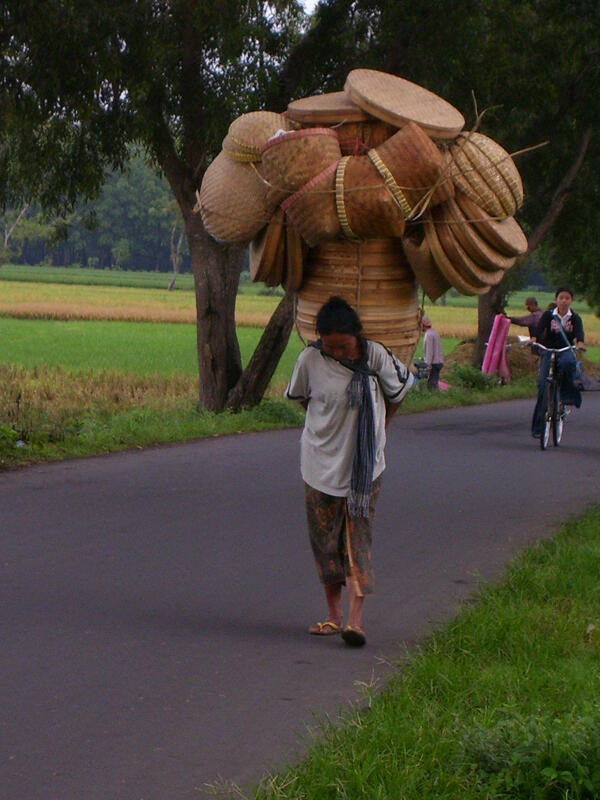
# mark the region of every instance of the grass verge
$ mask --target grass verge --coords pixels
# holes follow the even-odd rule
[[[0,470],[39,462],[86,456],[221,435],[299,426],[303,423],[303,412],[298,405],[281,399],[287,379],[281,376],[274,381],[265,400],[257,407],[238,414],[197,412],[197,377],[179,373],[167,375],[151,374],[143,376],[107,370],[80,371],[60,367],[0,365]],[[521,379],[501,388],[472,367],[457,367],[447,376],[454,385],[448,392],[428,392],[422,387],[410,393],[399,412],[409,413],[532,396],[536,383],[530,379]]]
[[[600,623],[598,574],[600,569],[600,508],[593,508],[579,520],[564,525],[553,539],[533,546],[510,565],[501,584],[482,588],[475,604],[465,605],[456,618],[398,665],[393,677],[382,687],[365,688],[364,704],[344,714],[339,725],[324,721],[306,759],[288,771],[270,775],[248,796],[235,786],[213,786],[214,795],[261,800],[331,800],[335,798],[473,800],[499,798],[556,799],[600,797]]]

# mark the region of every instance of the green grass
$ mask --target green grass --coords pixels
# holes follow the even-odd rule
[[[123,286],[137,288],[146,288],[167,289],[173,273],[166,273],[142,271],[135,271],[107,270],[77,267],[59,267],[39,265],[19,265],[5,264],[0,267],[0,281],[21,281],[47,283],[75,284],[113,286]],[[176,290],[194,291],[193,275],[188,272],[178,275],[175,285]]]
[[[215,786],[215,794],[264,800],[335,800],[342,798],[377,800],[484,800],[507,798],[534,800],[593,798],[600,797],[600,536],[600,508],[594,508],[580,520],[564,525],[554,539],[533,546],[510,566],[501,584],[481,588],[477,603],[464,606],[455,619],[395,665],[396,671],[383,687],[365,687],[361,706],[344,713],[340,724],[324,721],[307,757],[287,771],[266,776],[261,786],[247,795],[231,786]]]
[[[0,318],[0,340],[2,344],[1,362],[32,367],[40,366],[63,367],[72,370],[96,370],[109,369],[124,373],[169,375],[178,373],[197,376],[196,329],[194,325],[182,324],[131,322],[28,320]],[[298,354],[303,346],[294,333],[273,378],[278,381],[288,380]],[[243,363],[247,363],[260,338],[262,331],[256,328],[238,328],[238,335]]]

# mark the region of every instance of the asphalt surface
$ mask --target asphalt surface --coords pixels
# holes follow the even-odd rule
[[[323,617],[324,606],[308,547],[298,460],[300,430],[238,436],[37,467],[0,475],[2,675],[0,796],[5,800],[181,800],[206,796],[207,785],[230,780],[246,788],[269,770],[302,755],[318,722],[351,703],[362,703],[361,684],[381,681],[412,645],[454,613],[462,600],[473,596],[479,581],[496,578],[511,555],[599,498],[600,394],[590,395],[568,421],[563,446],[542,453],[528,431],[532,402],[522,401],[395,418],[389,430],[387,460],[375,532],[376,595],[368,599],[364,619],[369,644],[362,650],[347,649],[337,637],[322,639],[305,634],[308,625]]]

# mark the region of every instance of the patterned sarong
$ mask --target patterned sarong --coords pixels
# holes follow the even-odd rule
[[[327,495],[305,484],[305,501],[310,541],[320,580],[324,584],[345,583],[346,577],[350,575],[350,564],[346,547],[345,523],[345,510],[346,498]],[[369,505],[369,517],[356,517],[352,521],[352,537],[351,546],[356,576],[363,594],[373,593],[373,570],[371,560],[372,526],[375,513],[375,504],[381,487],[381,476],[373,482]]]

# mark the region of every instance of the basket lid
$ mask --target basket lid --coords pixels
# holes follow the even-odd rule
[[[425,222],[425,230],[426,240],[431,252],[434,262],[451,286],[461,293],[467,296],[486,293],[490,287],[479,283],[476,285],[462,276],[448,257],[445,252],[439,240],[436,230],[436,227],[430,218]]]
[[[284,257],[284,215],[282,209],[277,209],[269,222],[252,241],[249,248],[249,261],[251,280],[255,282],[263,282],[271,286],[280,284],[283,275]]]
[[[457,203],[465,217],[487,242],[507,257],[514,257],[524,254],[527,250],[528,245],[527,238],[514,217],[510,217],[503,219],[497,219],[491,216],[462,192],[456,191],[455,197]]]
[[[488,271],[507,270],[515,264],[515,256],[507,256],[486,241],[464,214],[455,200],[452,198],[432,210],[432,216],[438,227],[438,233],[445,228],[449,230],[453,237],[464,249],[469,257],[480,267]]]
[[[375,70],[359,69],[350,72],[345,83],[344,90],[353,101],[367,112],[389,123],[400,127],[410,121],[415,122],[431,136],[438,138],[454,138],[461,132],[465,123],[464,118],[460,112],[446,101],[423,87],[397,76]]]
[[[289,119],[296,122],[309,124],[314,123],[336,124],[342,122],[355,122],[366,121],[372,117],[361,109],[344,91],[330,93],[315,95],[290,102],[288,106],[288,113]]]
[[[429,245],[424,237],[420,244],[417,238],[409,234],[402,238],[403,249],[409,264],[419,284],[432,302],[434,302],[452,287],[450,283],[437,267],[432,257]]]
[[[285,291],[298,291],[302,283],[303,278],[304,250],[301,234],[288,222],[286,228],[286,272],[283,283]]]

